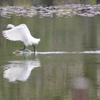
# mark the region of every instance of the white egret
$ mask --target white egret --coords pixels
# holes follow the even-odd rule
[[[28,28],[25,24],[21,24],[17,26],[11,25],[13,24],[9,24],[3,29],[8,29],[10,30],[5,30],[2,32],[4,37],[9,40],[14,41],[22,41],[24,44],[24,48],[22,49],[17,50],[20,51],[25,50],[26,47],[30,45],[32,45],[34,48],[34,54],[35,52],[35,45],[36,45],[40,42],[40,38],[34,38],[31,34]]]

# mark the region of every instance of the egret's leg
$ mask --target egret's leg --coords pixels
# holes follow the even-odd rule
[[[34,54],[35,52],[35,45],[33,45],[34,49]]]
[[[23,49],[19,49],[18,51],[26,50],[25,49],[26,47],[25,44]]]

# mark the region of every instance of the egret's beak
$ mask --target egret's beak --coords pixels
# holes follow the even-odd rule
[[[3,30],[7,29],[7,27],[6,27],[1,30]]]

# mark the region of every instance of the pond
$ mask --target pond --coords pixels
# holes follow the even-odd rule
[[[77,13],[77,10],[71,11],[71,13],[68,13],[68,16],[64,15],[65,11],[61,9],[59,10],[64,14],[58,15],[60,14],[53,10],[53,14],[49,13],[49,17],[47,13],[46,12],[46,16],[41,16],[43,10],[39,10],[39,9],[43,8],[41,7],[37,9],[40,15],[37,14],[37,12],[32,13],[31,12],[32,16],[30,18],[30,11],[26,16],[26,11],[19,10],[20,12],[19,13],[15,13],[14,11],[20,9],[22,8],[16,8],[12,7],[9,11],[2,9],[5,11],[1,13],[0,22],[0,32],[1,30],[0,39],[0,100],[74,100],[74,95],[73,91],[75,87],[74,86],[74,80],[77,80],[77,78],[81,78],[86,81],[88,80],[89,88],[87,85],[87,92],[89,89],[89,96],[90,100],[99,100],[100,98],[100,21],[99,10],[97,15],[92,14],[95,16],[87,16],[86,12],[85,12],[84,16]],[[18,54],[12,54],[15,50],[23,48],[23,43],[19,41],[10,41],[5,39],[2,34],[2,29],[9,23],[16,25],[18,25],[24,23],[27,25],[32,35],[37,38],[41,38],[41,39],[40,43],[36,46],[36,53],[34,56],[33,50],[34,50],[32,46],[27,47],[28,51],[23,51],[22,53]],[[97,12],[96,10],[92,10],[92,11]],[[15,9],[13,12],[11,9]],[[88,7],[91,9],[89,5]],[[54,9],[58,9],[57,7]],[[26,10],[29,11],[29,9]],[[70,11],[70,9],[67,10]]]

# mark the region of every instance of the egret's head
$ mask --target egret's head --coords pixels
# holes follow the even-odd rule
[[[15,26],[11,24],[9,24],[2,30],[10,28],[14,28]]]

